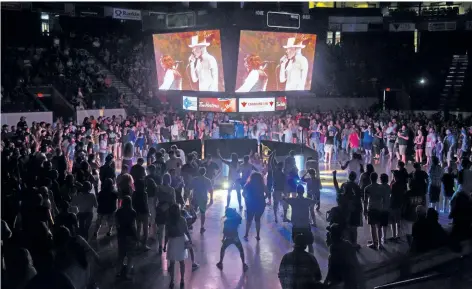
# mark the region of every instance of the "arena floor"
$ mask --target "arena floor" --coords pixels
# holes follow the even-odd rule
[[[277,275],[282,256],[292,250],[291,233],[291,223],[275,223],[272,208],[267,207],[262,219],[261,240],[256,242],[254,225],[250,232],[249,242],[242,241],[249,270],[243,274],[238,251],[234,246],[227,249],[224,264],[224,268],[221,272],[215,265],[219,261],[222,233],[222,220],[226,199],[226,190],[216,190],[214,204],[208,208],[205,235],[200,235],[200,224],[198,220],[194,227],[192,234],[197,262],[200,264],[200,268],[192,273],[190,259],[187,260],[185,288],[206,289],[234,288],[257,289],[274,289],[281,288]],[[134,271],[130,279],[126,281],[116,278],[116,265],[117,249],[116,238],[104,236],[104,229],[99,235],[99,240],[91,243],[97,250],[108,266],[103,266],[96,277],[97,282],[102,289],[115,288],[156,289],[169,288],[170,279],[167,270],[166,254],[158,255],[154,237],[149,243],[151,250],[146,252],[142,251],[136,252]],[[326,212],[335,205],[335,192],[332,183],[332,170],[340,169],[338,164],[326,165],[321,166],[321,170],[323,188],[321,196],[321,208],[317,215],[317,228],[313,228],[313,233],[315,238],[314,253],[319,263],[324,278],[327,272],[328,258],[328,249],[325,243],[326,235]],[[367,243],[370,238],[369,227],[365,224],[359,230],[358,243],[364,247],[357,253],[360,262],[367,267],[374,267],[400,253],[405,253],[408,247],[404,236],[399,244],[386,244],[384,251],[375,251],[366,247]],[[394,168],[389,162],[382,162],[375,165],[376,171],[380,173],[388,173]],[[411,224],[405,223],[402,227],[402,236],[410,231]],[[346,180],[346,171],[338,172],[340,182]],[[233,192],[231,207],[237,207],[237,201],[235,192]],[[176,265],[176,289],[179,285],[180,273]],[[303,168],[304,161],[303,156],[297,156],[297,163]],[[244,234],[245,220],[239,229],[241,239]],[[447,217],[441,214],[441,223],[448,225]],[[391,236],[389,230],[387,237]]]

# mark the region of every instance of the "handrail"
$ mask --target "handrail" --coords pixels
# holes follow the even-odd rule
[[[435,273],[437,274],[433,274],[415,278],[390,283],[374,287],[374,289],[383,289],[398,288],[410,285],[412,285],[436,279],[444,276],[446,275],[439,273]]]

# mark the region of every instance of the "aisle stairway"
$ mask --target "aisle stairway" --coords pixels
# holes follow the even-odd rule
[[[443,91],[441,94],[440,109],[453,111],[460,110],[461,105],[460,102],[460,94],[464,84],[465,76],[466,71],[468,66],[468,57],[465,53],[464,55],[453,55],[452,61],[447,74]]]
[[[129,106],[133,106],[127,109],[127,114],[134,114],[138,113],[140,115],[148,115],[153,113],[152,107],[150,107],[143,101],[139,99],[137,95],[133,91],[130,86],[129,86],[117,77],[113,72],[108,69],[107,65],[106,65],[92,53],[89,53],[90,56],[94,58],[95,62],[100,64],[102,72],[110,77],[112,82],[112,86],[118,90],[120,94],[124,94],[124,98],[128,101]]]

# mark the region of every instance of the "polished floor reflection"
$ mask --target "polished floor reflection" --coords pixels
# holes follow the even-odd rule
[[[227,192],[219,189],[215,194],[215,203],[208,209],[206,231],[204,235],[200,235],[199,231],[200,227],[199,220],[195,225],[192,234],[195,248],[196,260],[201,266],[196,272],[191,272],[191,261],[187,260],[185,288],[206,289],[234,289],[238,288],[253,289],[281,289],[277,275],[281,257],[292,249],[290,223],[275,223],[272,208],[267,207],[262,219],[261,239],[259,243],[255,238],[255,228],[252,228],[248,242],[243,241],[249,271],[243,273],[238,251],[235,247],[229,247],[226,253],[223,272],[214,265],[218,262],[221,244],[222,230],[222,220]],[[96,278],[100,287],[104,289],[115,288],[152,289],[169,288],[169,279],[165,254],[158,255],[155,243],[151,240],[149,244],[152,250],[146,252],[136,251],[134,272],[128,281],[116,279],[116,269],[112,266],[105,266],[99,270]],[[331,171],[335,169],[340,170],[338,164],[322,165],[321,170],[323,186],[321,197],[321,208],[317,215],[318,228],[313,228],[315,239],[314,254],[318,261],[324,278],[327,272],[328,252],[325,242],[326,230],[326,212],[335,205],[335,193],[333,188]],[[358,243],[364,245],[357,255],[362,265],[368,267],[374,267],[407,250],[407,244],[404,237],[399,244],[386,244],[384,251],[374,251],[365,246],[370,238],[369,227],[365,224],[359,231]],[[115,237],[107,238],[102,231],[97,242],[92,242],[107,263],[116,262],[117,248]],[[392,168],[390,163],[375,164],[377,172],[390,172]],[[409,231],[410,223],[402,226],[403,236]],[[344,181],[346,177],[346,172],[339,172],[339,181]],[[239,231],[242,238],[245,224],[244,219]],[[233,196],[231,206],[237,207],[237,198]],[[179,271],[176,266],[177,289],[180,278]],[[304,162],[302,158],[296,158],[302,168]],[[447,224],[446,216],[441,216],[441,222]]]

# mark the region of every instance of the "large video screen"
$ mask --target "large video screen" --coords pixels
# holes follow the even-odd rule
[[[236,98],[199,98],[199,102],[198,109],[200,111],[213,112],[217,112],[228,113],[237,112],[237,109]]]
[[[153,41],[159,90],[177,90],[200,91],[225,91],[221,45],[220,30],[206,30],[201,31],[159,34],[153,34]]]
[[[315,54],[316,38],[316,34],[310,34],[241,30],[236,79],[236,92],[240,93],[262,91],[309,91],[311,87],[311,82],[313,70],[313,63]]]
[[[240,98],[239,101],[239,112],[271,112],[275,111],[275,105],[276,105],[274,97],[267,97],[265,98]]]

